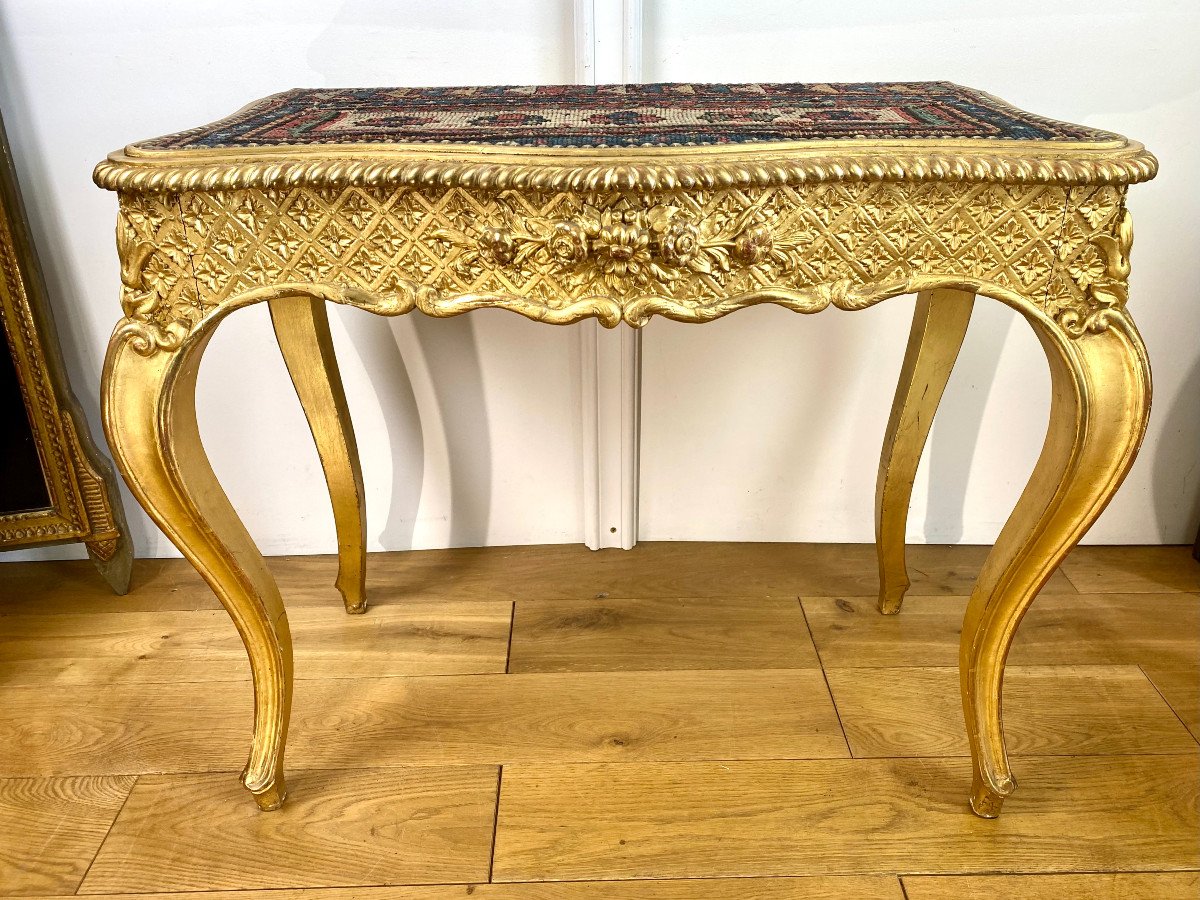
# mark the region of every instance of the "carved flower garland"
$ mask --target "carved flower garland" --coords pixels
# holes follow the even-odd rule
[[[771,230],[765,224],[759,224],[747,228],[738,235],[734,244],[734,250],[736,257],[748,264],[754,264],[760,262],[771,252],[774,242]]]
[[[494,228],[487,228],[482,231],[479,237],[478,244],[479,255],[485,260],[493,264],[502,265],[509,263],[513,260],[516,252],[516,241],[512,235],[500,229]]]
[[[699,229],[694,223],[681,221],[670,221],[660,241],[661,252],[664,260],[669,264],[676,266],[686,266],[696,255],[700,247],[700,234]]]
[[[690,272],[705,275],[731,271],[733,261],[749,266],[772,263],[786,270],[796,266],[802,246],[808,242],[803,235],[785,241],[774,233],[761,210],[751,209],[729,220],[697,222],[676,206],[638,207],[623,199],[606,208],[586,203],[570,218],[521,218],[510,209],[505,210],[505,224],[481,228],[474,236],[443,227],[435,236],[464,248],[458,264],[471,271],[483,266],[521,265],[532,258],[560,266],[568,280],[577,284],[595,275],[610,290],[624,292],[656,282],[672,283]]]
[[[571,264],[579,262],[586,258],[588,254],[588,236],[584,228],[577,223],[569,221],[559,221],[554,224],[547,246],[550,255],[560,263]]]

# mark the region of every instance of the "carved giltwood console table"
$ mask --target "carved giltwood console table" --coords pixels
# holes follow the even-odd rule
[[[642,326],[655,314],[686,322],[707,322],[754,303],[774,303],[799,312],[861,308],[913,291],[919,298],[878,474],[877,516],[882,612],[896,613],[908,584],[904,559],[905,518],[916,465],[978,295],[1006,304],[1024,315],[1045,348],[1054,384],[1049,434],[1032,478],[983,566],[966,615],[960,646],[963,700],[974,765],[971,806],[980,816],[994,817],[1014,787],[1002,734],[1001,687],[1005,659],[1020,618],[1059,562],[1097,517],[1127,472],[1144,433],[1151,395],[1145,349],[1125,308],[1132,232],[1124,202],[1127,185],[1154,177],[1157,162],[1141,145],[1112,134],[1029,115],[983,94],[945,83],[865,85],[673,85],[290,91],[261,101],[216,124],[130,146],[97,166],[96,182],[118,192],[123,316],[111,340],[103,380],[104,423],[119,466],[146,510],[207,580],[234,620],[249,653],[256,698],[252,749],[242,780],[265,810],[281,805],[292,674],[291,636],[279,590],[209,467],[197,431],[193,392],[200,358],[217,324],[236,309],[265,301],[317,443],[333,500],[341,556],[338,583],[349,613],[365,610],[363,491],[355,444],[329,337],[326,301],[396,316],[415,310],[438,317],[494,306],[560,326],[594,316],[606,326]]]

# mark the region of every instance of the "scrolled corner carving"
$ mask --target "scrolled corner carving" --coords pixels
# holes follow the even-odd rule
[[[161,295],[148,283],[146,268],[157,247],[154,241],[140,239],[134,229],[125,218],[120,217],[116,227],[116,244],[121,265],[120,275],[123,288],[121,306],[126,317],[147,319],[158,310],[162,302]]]
[[[1088,308],[1081,310],[1069,308],[1058,313],[1056,321],[1069,336],[1076,339],[1088,334],[1101,333],[1117,320],[1125,316],[1125,307],[1129,297],[1128,280],[1131,271],[1130,256],[1134,236],[1131,213],[1122,205],[1117,215],[1113,233],[1104,233],[1093,236],[1090,242],[1100,253],[1104,260],[1103,273],[1098,277],[1079,282]]]
[[[133,350],[143,356],[149,356],[161,350],[174,350],[179,348],[191,329],[185,322],[174,322],[164,327],[156,322],[127,317],[119,322],[113,334],[113,341],[127,341]]]
[[[121,307],[124,315],[115,328],[113,340],[127,341],[137,354],[148,356],[160,350],[171,350],[179,348],[192,327],[193,321],[177,316],[164,321],[162,316],[170,310],[161,279],[152,278],[149,273],[150,265],[156,254],[161,252],[161,243],[172,223],[165,223],[151,240],[141,237],[124,214],[118,218],[116,230],[116,244],[121,265],[120,274],[122,285]]]

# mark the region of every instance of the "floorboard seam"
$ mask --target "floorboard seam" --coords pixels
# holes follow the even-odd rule
[[[134,775],[130,788],[109,825],[104,836],[95,851],[73,893],[74,895],[78,895],[103,847],[110,835],[135,788],[140,780],[141,775]]]
[[[1198,745],[1200,745],[1200,736],[1196,735],[1170,701],[1163,693],[1150,674],[1144,668],[1140,663],[1137,667],[1182,726]]]
[[[832,688],[816,641],[810,626],[801,597],[796,597],[796,601],[800,608],[808,635],[814,649],[823,679],[843,737],[849,758],[855,758],[854,752],[850,744]]]
[[[1069,575],[1066,571],[1060,568],[1059,571],[1061,571],[1064,577],[1070,585],[1071,587],[1075,589],[1076,595],[1080,595],[1096,593],[1124,593],[1122,592],[1108,592],[1091,590],[1086,592],[1079,589],[1071,579]]]
[[[1200,868],[1185,865],[1179,868],[1124,868],[1098,869],[1084,868],[1065,870],[1032,870],[1005,868],[964,870],[949,872],[902,872],[896,876],[902,880],[906,878],[918,878],[935,879],[946,878],[1025,877],[1052,878],[1082,876],[1109,875],[1155,875],[1200,874]]]
[[[487,882],[492,884],[495,861],[495,852],[498,834],[498,819],[500,807],[501,791],[504,765],[501,765],[498,769],[497,778],[496,797],[494,807],[493,830],[491,845],[489,854]]]
[[[912,761],[959,761],[970,758],[970,753],[965,752],[958,754],[922,754],[902,756],[801,756],[733,757],[729,756],[662,758],[627,760],[566,759],[561,761],[517,760],[501,763],[492,761],[418,764],[376,765],[361,767],[335,766],[325,767],[303,766],[288,770],[293,772],[334,773],[364,773],[402,770],[502,768],[506,766],[539,766],[547,768],[635,766],[705,766],[714,764],[803,763],[821,764],[841,761],[874,762],[881,760]],[[217,776],[240,776],[242,769],[227,769],[170,771],[161,769],[149,772],[93,773],[78,775],[30,775],[0,776],[0,781],[43,781],[48,779],[133,777],[136,781],[143,777],[182,778],[207,778]],[[1021,760],[1054,760],[1069,759],[1092,761],[1105,759],[1138,760],[1158,759],[1193,760],[1200,753],[1200,749],[1185,751],[1127,752],[1098,754],[1013,752],[1010,757]],[[0,893],[0,900],[7,896]]]
[[[513,640],[515,629],[516,601],[511,601],[510,620],[510,624],[506,652],[505,665],[504,674],[509,674],[511,665],[511,655]]]

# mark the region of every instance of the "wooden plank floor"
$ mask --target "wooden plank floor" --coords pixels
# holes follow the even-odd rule
[[[181,560],[138,561],[131,595],[114,599],[87,563],[0,563],[0,897],[96,895],[185,900],[787,900],[798,898],[1193,898],[1200,896],[1200,572],[1186,548],[1080,548],[1055,575],[1021,627],[1010,661],[1005,713],[1019,789],[998,821],[977,820],[966,808],[969,769],[955,665],[961,617],[984,547],[911,547],[912,593],[899,617],[876,614],[874,548],[860,545],[645,544],[628,553],[559,546],[380,554],[370,558],[368,615],[347,617],[332,586],[337,562],[329,556],[271,559],[290,611],[298,677],[288,758],[291,798],[279,813],[261,814],[236,782],[249,737],[251,702],[247,668],[235,630],[197,575]]]

